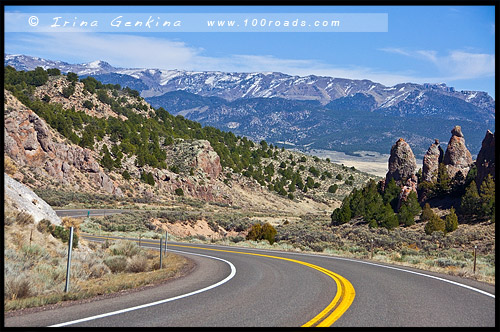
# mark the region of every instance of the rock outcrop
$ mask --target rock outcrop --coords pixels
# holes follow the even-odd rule
[[[482,146],[478,154],[476,162],[477,172],[476,178],[475,180],[477,185],[480,186],[484,178],[489,174],[495,179],[495,134],[488,130],[487,131],[485,137],[482,142]]]
[[[99,165],[96,160],[97,155],[90,150],[70,143],[51,130],[44,120],[17,100],[9,91],[4,90],[5,97],[4,112],[4,152],[21,167],[25,166],[33,169],[37,176],[64,184],[70,184],[84,187],[89,186],[94,190],[102,191],[121,196],[121,189],[109,177]]]
[[[401,138],[392,146],[390,156],[388,163],[388,171],[386,175],[386,185],[392,178],[399,184],[405,184],[407,180],[411,178],[415,175],[417,167],[416,159],[408,143],[402,138]]]
[[[180,171],[187,174],[191,173],[191,169],[195,173],[201,173],[213,179],[217,179],[222,171],[222,167],[220,163],[220,157],[213,149],[208,140],[190,140],[174,144],[166,150],[168,159],[173,161],[174,165],[178,167]]]
[[[417,192],[417,181],[416,172],[417,166],[416,159],[408,143],[402,138],[401,138],[392,146],[389,161],[389,169],[385,181],[386,186],[392,178],[402,189],[399,196],[398,209],[402,201],[406,200],[411,192],[413,191]]]
[[[45,219],[49,220],[53,224],[60,225],[62,221],[52,208],[34,192],[26,186],[11,178],[8,174],[4,173],[4,203],[17,211],[27,213],[33,216],[36,225],[40,220]]]
[[[443,162],[446,166],[450,178],[454,178],[459,171],[462,175],[464,180],[469,170],[473,163],[471,154],[467,148],[465,144],[465,140],[461,130],[461,126],[456,126],[451,130],[452,136],[448,144],[444,157]]]
[[[444,152],[442,148],[440,147],[438,138],[434,140],[436,141],[430,146],[423,159],[422,176],[423,181],[433,182],[437,180],[437,175],[438,171],[439,163],[443,162]]]

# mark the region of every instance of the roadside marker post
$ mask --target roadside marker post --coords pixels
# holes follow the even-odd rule
[[[371,239],[371,259],[373,259],[373,245],[374,241],[375,240]]]
[[[473,273],[476,274],[476,253],[477,245],[475,245],[474,248],[474,262],[473,269]]]
[[[165,246],[164,250],[165,256],[166,258],[167,250],[167,243],[168,235],[168,231],[166,231],[165,242]]]
[[[162,238],[160,238],[160,269],[162,269]]]
[[[68,258],[67,263],[66,282],[64,292],[68,292],[69,290],[69,280],[70,276],[71,258],[72,253],[73,233],[73,227],[70,227],[70,234],[68,243]]]

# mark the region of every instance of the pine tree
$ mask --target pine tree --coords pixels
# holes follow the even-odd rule
[[[423,208],[420,217],[420,221],[422,222],[426,222],[432,219],[433,216],[435,215],[429,204],[430,203],[426,203]]]
[[[447,194],[451,189],[451,180],[448,173],[446,166],[444,163],[440,163],[438,167],[438,174],[436,186],[437,190],[439,194]]]
[[[473,180],[466,189],[465,193],[461,200],[460,210],[463,215],[470,216],[479,214],[479,208],[481,205],[481,199],[478,192],[476,182]]]
[[[408,195],[407,199],[402,202],[400,209],[398,213],[398,217],[400,224],[403,224],[407,226],[410,226],[414,224],[414,217],[420,214],[422,210],[418,201],[417,194],[413,191]]]
[[[438,216],[434,214],[431,218],[427,223],[424,228],[426,234],[429,235],[436,231],[440,231],[445,232],[445,221],[443,220]]]
[[[455,210],[453,207],[450,209],[450,213],[445,217],[445,231],[447,232],[451,232],[457,229],[458,227],[458,218],[455,212]]]
[[[491,175],[489,174],[483,181],[480,187],[480,203],[481,201],[480,210],[480,216],[485,217],[494,218],[495,208],[495,183]]]
[[[396,183],[394,179],[395,178],[391,178],[384,191],[383,197],[384,203],[385,204],[389,203],[393,209],[395,211],[396,211],[398,202],[398,198],[401,191],[401,189]]]

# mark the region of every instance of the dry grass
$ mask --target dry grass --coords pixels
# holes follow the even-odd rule
[[[77,248],[73,249],[70,278],[70,291],[65,293],[67,254],[67,245],[43,230],[47,227],[38,227],[31,223],[32,217],[12,210],[9,205],[5,204],[6,213],[9,217],[10,222],[4,226],[5,247],[4,252],[4,311],[40,306],[70,300],[77,300],[156,283],[179,275],[188,262],[186,258],[169,253],[163,260],[163,268],[159,270],[159,252],[138,247],[135,242],[127,241],[112,242],[105,245],[90,244],[83,239]],[[66,218],[62,222],[67,226],[72,226],[79,230],[80,219]]]

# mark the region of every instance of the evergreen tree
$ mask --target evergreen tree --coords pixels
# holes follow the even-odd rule
[[[467,216],[478,215],[480,211],[478,210],[481,205],[481,199],[478,192],[476,183],[473,179],[472,181],[466,189],[465,193],[461,200],[460,210],[462,214]]]
[[[440,195],[446,194],[450,192],[451,188],[451,180],[448,173],[446,166],[444,163],[440,163],[438,167],[438,173],[436,187],[437,190]]]
[[[481,201],[480,210],[480,216],[485,217],[493,218],[494,222],[495,206],[495,183],[491,175],[489,174],[483,181],[480,187],[480,203]]]
[[[450,209],[450,213],[445,217],[445,231],[447,232],[451,232],[457,229],[458,227],[458,218],[455,212],[455,210],[453,207]]]
[[[432,219],[433,216],[435,215],[429,204],[430,203],[425,203],[424,207],[422,210],[420,217],[420,221],[422,222],[426,222]]]
[[[108,149],[106,144],[104,144],[101,153],[103,153],[103,156],[101,160],[101,165],[106,168],[110,171],[113,169],[114,165],[114,163],[109,150]]]
[[[401,192],[401,188],[397,185],[394,179],[395,178],[391,178],[385,189],[383,194],[383,198],[384,204],[390,204],[393,209],[393,211],[396,211],[400,192]]]
[[[331,216],[332,221],[332,225],[335,226],[343,224],[351,220],[351,210],[349,204],[343,203],[341,207],[334,210]]]
[[[413,191],[408,195],[407,199],[402,201],[398,214],[399,223],[406,226],[410,226],[414,224],[414,217],[420,214],[421,210],[422,210],[418,201],[417,194]]]
[[[442,231],[444,234],[445,230],[445,221],[443,220],[438,216],[434,214],[424,227],[424,230],[427,235],[431,235],[433,232],[438,231]]]

